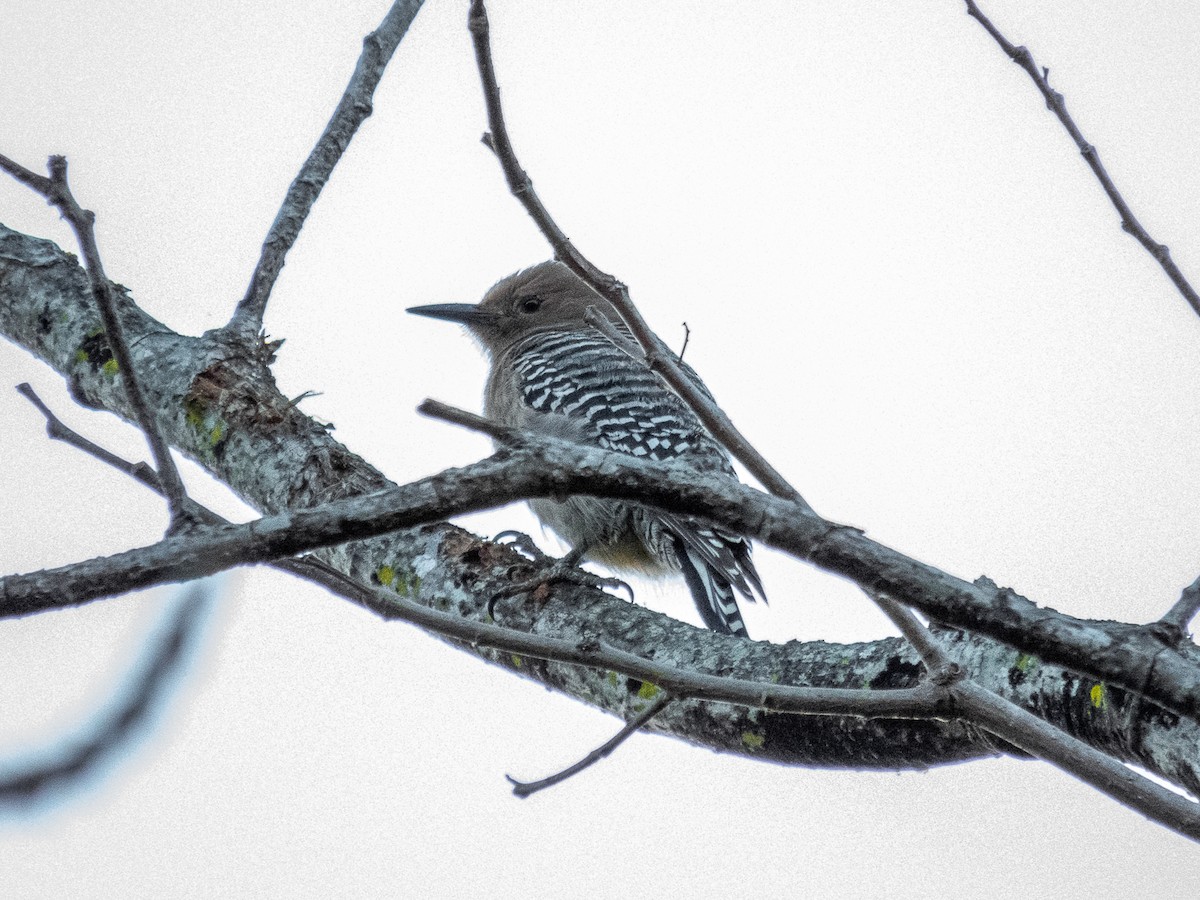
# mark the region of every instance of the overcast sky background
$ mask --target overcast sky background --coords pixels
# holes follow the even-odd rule
[[[1154,620],[1200,572],[1200,322],[1147,254],[1126,234],[1086,166],[1029,81],[954,0],[901,3],[575,3],[498,0],[490,4],[498,71],[513,139],[545,202],[585,254],[624,280],[659,335],[676,347],[690,325],[689,359],[739,426],[823,514],[967,579],[983,574],[1073,616]],[[526,802],[510,797],[503,773],[534,779],[563,767],[612,735],[617,721],[279,575],[242,572],[228,578],[193,670],[153,732],[99,784],[36,816],[0,820],[0,891],[6,896],[777,896],[918,896],[1197,897],[1197,848],[1041,763],[998,760],[901,775],[789,769],[720,756],[659,737],[638,736],[596,768]],[[336,103],[385,2],[15,2],[5,4],[0,36],[0,152],[37,169],[50,153],[66,153],[79,202],[94,210],[106,269],[153,315],[186,334],[223,324],[243,290],[280,199]],[[481,144],[485,118],[461,1],[435,0],[419,15],[376,94],[375,113],[350,147],[291,254],[266,316],[270,335],[287,340],[275,369],[284,393],[322,392],[303,408],[397,482],[486,455],[485,441],[413,413],[425,395],[477,410],[486,364],[458,328],[404,315],[407,305],[475,300],[500,276],[550,255]],[[1200,282],[1197,74],[1200,10],[1192,3],[986,2],[985,9],[1013,42],[1029,45],[1146,226]],[[67,421],[119,453],[144,458],[143,439],[111,416],[73,407],[59,376],[7,343],[0,348],[0,572],[33,570],[157,541],[167,518],[161,500],[43,435],[41,418],[11,387],[28,379]],[[173,592],[155,592],[0,625],[0,761],[44,747],[78,728],[115,689]],[[772,605],[747,610],[748,628],[760,640],[871,640],[893,631],[849,585],[760,548],[755,555]],[[0,222],[76,250],[58,217],[26,189],[0,178]],[[638,601],[695,622],[684,587],[637,584]],[[184,474],[196,498],[243,520],[252,513],[191,466]],[[522,506],[467,520],[479,533],[538,528]]]

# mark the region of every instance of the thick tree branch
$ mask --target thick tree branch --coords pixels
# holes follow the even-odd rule
[[[1049,655],[1029,645],[1042,641],[1072,659],[1075,668],[1153,699],[1168,709],[1195,719],[1200,698],[1188,686],[1200,687],[1200,669],[1138,627],[1085,621],[1040,609],[1009,591],[964,582],[880,545],[856,530],[834,526],[786,502],[741,485],[712,482],[685,467],[651,463],[608,451],[527,434],[521,446],[465,467],[449,470],[405,486],[342,500],[319,508],[266,517],[248,525],[214,528],[194,537],[169,538],[156,545],[43,572],[0,578],[0,616],[20,615],[82,603],[162,583],[196,578],[238,565],[268,561],[352,540],[364,539],[531,497],[585,494],[606,497],[634,497],[669,510],[709,518],[858,582],[865,588],[900,597],[947,624],[969,628],[968,622],[988,622],[998,613],[1013,644],[1049,660]]]
[[[1100,160],[1095,146],[1088,142],[1066,108],[1062,94],[1052,89],[1048,83],[1047,70],[1038,68],[1026,46],[1013,45],[980,9],[975,0],[965,0],[968,14],[976,19],[1006,54],[1028,74],[1045,99],[1047,107],[1054,113],[1075,143],[1120,217],[1122,229],[1134,237],[1160,265],[1193,310],[1200,316],[1200,297],[1170,256],[1168,247],[1155,241],[1141,224],[1117,188]]]
[[[411,600],[359,585],[330,570],[332,585],[339,593],[391,617],[415,623],[439,635],[543,660],[582,664],[637,679],[641,684],[666,685],[672,694],[662,693],[611,740],[571,767],[538,782],[523,783],[510,778],[517,796],[526,796],[565,780],[611,753],[624,739],[662,712],[675,697],[720,700],[782,712],[901,718],[938,718],[948,715],[944,687],[963,671],[904,607],[883,596],[876,598],[918,650],[934,676],[928,686],[868,693],[856,690],[792,687],[740,681],[660,665],[592,642],[574,643],[476,623],[430,609]],[[1124,769],[1117,763],[1010,704],[973,686],[953,694],[970,720],[986,721],[991,732],[1025,749],[1038,748],[1039,755],[1157,821],[1193,837],[1200,833],[1200,818],[1194,805]],[[0,789],[22,797],[81,769],[126,729],[107,728],[79,754],[49,768],[25,773]],[[168,670],[159,664],[139,682],[138,698],[155,694],[155,679]],[[324,566],[318,563],[290,560],[299,572]],[[131,713],[113,718],[120,724],[133,719]],[[77,435],[64,438],[85,445]],[[1118,769],[1125,777],[1113,777]],[[144,702],[130,708],[143,709]]]
[[[426,607],[353,581],[325,564],[312,560],[281,560],[273,564],[322,585],[386,617],[408,621],[440,635],[544,660],[577,661],[581,652],[592,666],[617,672],[651,686],[642,663],[597,644],[585,648],[487,625],[482,628],[459,617],[429,611]],[[859,691],[790,688],[710,678],[694,672],[678,670],[653,674],[694,698],[700,696],[782,711],[927,718],[939,716],[944,700],[941,691],[923,687],[865,695]],[[171,667],[155,664],[138,680],[133,696],[99,733],[68,759],[25,772],[0,785],[0,802],[6,796],[21,798],[36,795],[43,787],[85,770],[90,762],[120,739],[141,716]],[[1116,781],[1116,791],[1109,776],[1096,787],[1184,834],[1196,829],[1195,809],[1185,816],[1181,800],[1160,789],[1150,790],[1127,777]],[[663,711],[676,697],[655,687],[656,699],[622,728],[613,738],[568,768],[535,782],[521,782],[509,776],[515,795],[524,797],[558,784],[611,754],[621,743]],[[879,594],[875,598],[920,653],[935,685],[944,685],[963,671],[909,611]],[[17,387],[46,417],[48,435],[68,443],[131,475],[161,494],[157,476],[145,464],[130,464],[79,435],[59,420],[26,383]],[[1091,748],[1060,745],[1073,740],[1058,731],[1052,761],[1088,782],[1109,768],[1094,766],[1095,758],[1111,761]],[[1014,712],[999,717],[997,703],[1013,706],[1008,700],[988,704],[985,715],[997,735],[1025,749],[1047,737],[1040,731],[1029,732],[1029,719]],[[424,412],[486,431],[493,423],[444,405],[426,402]],[[190,602],[180,609],[169,639],[160,643],[168,649],[183,645],[175,635],[193,619]],[[196,505],[196,515],[208,523],[220,521],[218,516]],[[511,442],[518,436],[509,429],[496,429],[495,438]],[[959,699],[974,714],[977,710],[972,694]],[[1079,772],[1073,764],[1084,759],[1089,765]],[[754,703],[745,703],[748,692]]]
[[[276,391],[262,358],[233,350],[216,335],[194,338],[177,335],[131,305],[126,321],[139,363],[158,388],[160,418],[171,441],[261,509],[272,511],[310,507],[333,498],[380,490],[387,482]],[[653,652],[655,662],[771,684],[888,688],[917,686],[920,667],[896,638],[851,646],[818,643],[775,646],[722,638],[587,589],[556,585],[544,605],[525,604],[505,618],[516,626],[578,644],[599,642],[642,659]],[[959,724],[821,716],[798,718],[697,701],[679,701],[648,728],[721,750],[785,762],[830,766],[919,767],[993,754],[997,749],[977,731]],[[1192,726],[1115,687],[1070,674],[1029,653],[1018,653],[976,636],[949,631],[938,634],[955,658],[990,689],[1002,692],[1107,752],[1138,763],[1191,790],[1198,790]],[[101,368],[91,366],[79,350],[96,324],[85,279],[75,262],[52,244],[0,228],[0,330],[66,375],[80,401],[128,416],[127,399]],[[443,523],[319,551],[323,559],[354,579],[377,582],[408,599],[479,622],[488,596],[514,578],[532,574],[537,565]],[[455,643],[502,666],[626,718],[635,713],[636,685],[577,665],[548,664]],[[982,619],[995,627],[1011,619],[1012,607],[1059,622],[1059,616],[992,587],[954,582]],[[1084,661],[1134,627],[1063,619],[1070,652]],[[1191,648],[1163,655],[1151,686],[1170,685]],[[821,526],[814,535],[822,554],[843,537]],[[775,527],[756,511],[754,524]]]
[[[329,122],[292,184],[263,244],[261,254],[244,297],[239,303],[227,328],[243,340],[249,340],[261,329],[264,314],[272,289],[282,270],[286,256],[297,239],[306,219],[337,164],[360,126],[372,112],[372,96],[391,58],[422,5],[423,0],[396,0],[377,28],[365,37],[362,51],[351,79]]]

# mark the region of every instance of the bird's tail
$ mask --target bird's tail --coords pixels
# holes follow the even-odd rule
[[[755,592],[766,602],[760,580],[750,558],[750,547],[744,539],[702,529],[685,535],[676,535],[676,549],[682,573],[706,627],[720,633],[749,637],[737,601],[738,592],[752,602],[756,600]]]

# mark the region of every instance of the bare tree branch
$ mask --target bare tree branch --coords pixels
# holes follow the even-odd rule
[[[219,339],[181,337],[132,306],[126,320],[141,366],[151,373],[165,401],[159,415],[173,442],[258,507],[273,511],[314,505],[336,497],[377,490],[387,482],[274,390],[262,357],[232,353]],[[543,636],[555,636],[576,649],[599,642],[643,661],[653,652],[654,662],[771,684],[880,688],[916,687],[921,670],[896,638],[857,645],[806,644],[764,645],[710,634],[579,586],[556,585],[546,601],[513,608],[507,621]],[[980,732],[961,723],[827,716],[805,718],[683,699],[647,726],[702,745],[779,762],[841,766],[896,767],[924,766],[994,754],[998,747]],[[1054,667],[1045,656],[1013,652],[974,635],[945,630],[938,637],[979,680],[1074,732],[1105,751],[1130,760],[1190,789],[1200,791],[1194,751],[1196,725],[1166,715],[1110,681],[1104,685]],[[322,558],[353,578],[377,583],[425,610],[466,617],[468,627],[481,627],[487,597],[508,582],[535,572],[538,565],[444,524],[320,550]],[[6,304],[0,306],[0,330],[69,376],[80,401],[128,415],[124,393],[78,359],[78,348],[95,325],[86,280],[75,263],[52,244],[0,229],[0,275],[6,286]],[[621,716],[633,715],[625,680],[578,664],[539,663],[527,654],[490,651],[466,638],[455,645]],[[1136,627],[1072,620],[1022,602],[1035,621],[1048,616],[1056,625],[1047,631],[1081,640],[1081,662],[1097,647],[1119,643],[1125,630],[1144,640]],[[954,581],[954,605],[977,597],[979,614],[1009,621],[1014,596],[989,585]],[[855,531],[835,532],[814,517],[810,535],[820,551]],[[1193,655],[1190,646],[1163,655],[1155,671],[1168,678]],[[783,528],[773,517],[746,508],[755,528]],[[387,604],[372,592],[362,604],[386,615]],[[644,679],[671,689],[658,670],[644,672]],[[799,521],[793,505],[763,497]],[[868,558],[860,562],[863,582],[877,564]],[[626,456],[610,472],[614,480],[630,461]],[[700,484],[697,493],[714,499]]]
[[[1200,808],[1195,802],[1163,789],[1115,760],[1074,739],[1065,739],[1063,732],[1034,715],[1019,708],[970,681],[951,686],[950,691],[962,702],[964,711],[990,731],[1001,735],[1026,751],[1067,771],[1106,794],[1193,840],[1200,840]]]
[[[261,327],[269,297],[284,265],[285,258],[298,237],[305,221],[338,162],[362,123],[372,112],[372,96],[391,58],[422,5],[424,0],[395,0],[377,29],[365,37],[362,51],[350,81],[328,124],[292,184],[263,244],[260,256],[246,293],[226,328],[244,340],[249,340]]]
[[[616,453],[527,434],[522,447],[400,487],[260,520],[249,525],[215,528],[192,538],[169,538],[156,545],[56,569],[0,579],[0,616],[25,615],[42,610],[78,604],[155,584],[198,577],[236,565],[272,560],[317,548],[370,537],[530,497],[581,494],[637,498],[671,511],[703,516],[850,578],[868,589],[903,598],[940,621],[963,628],[979,622],[1010,636],[1013,644],[1055,663],[1049,650],[1069,658],[1071,668],[1139,693],[1182,716],[1200,716],[1200,668],[1138,627],[1079,620],[1039,608],[1009,591],[964,582],[877,544],[858,531],[829,524],[783,500],[762,495],[743,485],[712,483],[685,467],[647,462]]]
[[[1168,629],[1170,641],[1176,645],[1186,639],[1188,626],[1200,610],[1200,577],[1183,589],[1179,598],[1169,611],[1156,623]]]
[[[170,511],[170,531],[194,524],[186,508],[186,492],[158,423],[147,403],[117,311],[111,283],[105,274],[94,234],[94,213],[79,206],[68,186],[66,157],[51,155],[48,165],[50,178],[41,178],[5,157],[0,156],[0,167],[42,195],[61,212],[72,228],[79,244],[89,278],[92,292],[104,328],[104,337],[112,356],[101,365],[112,365],[122,376],[135,420],[143,432],[152,452]]]
[[[483,141],[497,156],[512,194],[520,201],[554,250],[555,256],[598,293],[611,302],[643,348],[648,365],[695,411],[706,428],[772,493],[793,501],[807,511],[813,511],[805,500],[736,428],[716,403],[711,401],[679,367],[677,358],[653,332],[631,300],[626,285],[596,267],[576,249],[548,212],[534,191],[532,181],[519,164],[506,129],[491,53],[487,14],[483,0],[472,0],[468,19],[487,108],[490,132]]]
[[[629,737],[642,728],[652,719],[666,708],[675,699],[667,692],[660,692],[657,698],[602,746],[592,751],[579,761],[563,770],[545,778],[532,782],[522,782],[510,776],[505,776],[513,786],[513,795],[523,798],[558,784],[579,773],[612,753]]]
[[[1045,71],[1036,65],[1030,51],[1024,46],[1012,45],[973,0],[965,0],[968,15],[976,19],[1007,55],[1027,73],[1044,97],[1048,108],[1054,113],[1077,146],[1114,207],[1120,215],[1122,229],[1131,235],[1155,258],[1192,309],[1200,316],[1200,297],[1172,259],[1168,247],[1154,240],[1136,217],[1100,161],[1096,148],[1086,139],[1066,108],[1063,96],[1049,86]]]
[[[936,683],[947,683],[961,678],[964,674],[961,668],[952,661],[926,627],[920,623],[909,609],[891,598],[877,591],[867,591],[883,611],[918,653],[931,679]]]

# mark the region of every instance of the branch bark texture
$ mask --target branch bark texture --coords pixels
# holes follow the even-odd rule
[[[334,500],[385,490],[388,481],[301,413],[273,387],[267,348],[248,354],[219,331],[195,339],[177,334],[147,316],[122,293],[117,304],[168,439],[267,514],[286,514],[284,519],[253,524],[250,544],[241,536],[185,555],[144,556],[126,577],[148,583],[196,575],[219,562],[249,562],[302,548],[283,523],[304,519],[300,511]],[[388,507],[400,518],[380,521],[350,504],[315,513],[316,544],[402,525],[404,531],[329,547],[320,556],[346,574],[447,613],[482,620],[487,598],[535,564],[447,524],[414,524],[430,516],[582,484],[577,475],[536,471],[523,475],[500,455],[454,475],[419,482],[406,507],[394,493],[362,498],[357,503]],[[544,604],[503,603],[497,612],[504,624],[586,645],[597,642],[655,662],[770,684],[869,689],[917,687],[920,663],[899,639],[852,645],[813,643],[776,646],[723,638],[576,585],[555,585]],[[957,722],[830,716],[804,717],[696,700],[680,700],[647,726],[712,748],[785,763],[862,768],[919,768],[1007,751],[979,729]],[[1121,689],[1112,679],[1083,677],[1053,665],[1039,651],[1017,651],[980,636],[946,631],[940,636],[954,657],[970,667],[978,681],[1111,754],[1140,764],[1196,792],[1200,786],[1193,758],[1198,726]],[[784,501],[743,488],[726,495],[677,477],[669,491],[662,486],[662,471],[564,445],[548,448],[561,469],[580,469],[590,491],[654,490],[653,501],[730,520],[769,542],[851,576],[870,577],[879,589],[908,601],[920,565],[875,544],[854,529],[830,528]],[[97,328],[86,277],[72,258],[52,244],[2,229],[0,238],[0,330],[66,376],[79,401],[129,417],[122,392],[89,352]],[[938,572],[931,598],[916,604],[944,622],[962,617],[1017,639],[1031,622],[1033,638],[1076,654],[1104,650],[1139,628],[1069,619],[989,586],[957,582]],[[625,718],[645,708],[640,681],[578,665],[542,662],[458,643],[464,649]],[[1167,681],[1128,672],[1186,709],[1183,684],[1170,682],[1196,670],[1188,650],[1158,654]],[[87,585],[107,564],[93,560],[90,576],[75,582],[81,598],[105,593]],[[511,471],[487,500],[471,493],[509,465]],[[33,594],[6,578],[10,614]],[[340,532],[319,519],[332,515]]]

